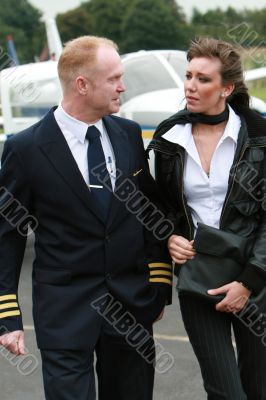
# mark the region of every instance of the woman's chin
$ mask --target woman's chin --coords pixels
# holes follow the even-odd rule
[[[188,111],[195,113],[200,113],[203,111],[201,110],[197,107],[187,104],[186,107]]]

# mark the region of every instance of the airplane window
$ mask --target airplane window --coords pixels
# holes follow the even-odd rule
[[[14,118],[25,117],[36,117],[39,119],[43,117],[49,110],[51,108],[50,105],[44,106],[39,105],[38,107],[26,106],[13,106],[12,109],[12,115]]]
[[[187,67],[188,62],[187,61],[184,57],[184,56],[176,54],[172,52],[172,53],[163,54],[163,55],[171,65],[182,81],[184,81]]]
[[[139,57],[132,59],[125,60],[123,64],[125,72],[124,75],[124,81],[126,88],[126,92],[122,94],[121,99],[123,103],[129,100],[134,97],[148,92],[165,89],[172,88],[176,88],[177,86],[175,82],[168,72],[157,58],[153,55],[149,55],[147,56]]]

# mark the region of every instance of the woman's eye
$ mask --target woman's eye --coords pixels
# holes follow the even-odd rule
[[[201,81],[199,82],[207,82],[211,81],[207,78],[202,77],[198,79]]]

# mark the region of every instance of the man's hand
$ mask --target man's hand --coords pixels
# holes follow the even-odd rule
[[[26,353],[24,339],[24,332],[22,331],[12,331],[14,332],[7,333],[1,336],[0,337],[0,345],[4,346],[4,347],[12,353],[18,355],[25,355]]]
[[[219,288],[215,289],[208,290],[208,294],[211,295],[226,294],[223,300],[216,304],[216,310],[218,311],[231,313],[229,312],[238,312],[243,309],[252,292],[245,287],[240,283],[235,281]]]
[[[195,241],[189,241],[185,238],[181,236],[173,235],[168,239],[168,248],[172,259],[175,263],[180,264],[184,264],[188,259],[192,259],[194,257],[196,253],[194,249],[193,248],[193,242]]]

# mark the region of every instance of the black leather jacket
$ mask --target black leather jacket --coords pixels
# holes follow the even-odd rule
[[[254,245],[239,279],[256,292],[260,292],[265,287],[266,279],[266,120],[249,109],[244,115],[239,115],[241,119],[241,126],[234,161],[230,173],[228,188],[221,214],[220,223],[220,229],[247,237],[254,237]],[[149,145],[148,150],[154,149],[155,155],[155,171],[156,179],[162,193],[164,193],[168,211],[168,217],[175,225],[175,234],[184,236],[190,240],[193,238],[194,228],[190,210],[187,204],[183,188],[183,173],[185,149],[177,144],[171,143],[157,135]]]

